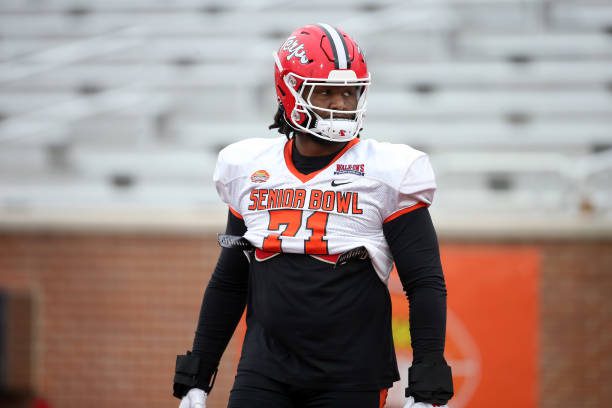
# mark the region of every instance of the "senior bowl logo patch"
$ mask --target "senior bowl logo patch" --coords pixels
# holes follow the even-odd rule
[[[265,170],[261,169],[263,170],[258,170],[254,172],[251,176],[251,181],[255,183],[261,183],[266,182],[269,178],[269,173]]]

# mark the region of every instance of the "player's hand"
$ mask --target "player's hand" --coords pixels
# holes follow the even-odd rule
[[[434,405],[427,403],[419,402],[415,402],[414,398],[411,396],[407,398],[404,408],[434,408],[432,407],[448,408],[448,405]]]
[[[206,402],[207,394],[202,390],[198,388],[192,388],[181,400],[179,408],[206,408]]]

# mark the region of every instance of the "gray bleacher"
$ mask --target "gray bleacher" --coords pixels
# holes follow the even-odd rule
[[[275,109],[271,54],[295,26],[322,20],[347,29],[365,50],[373,77],[364,137],[412,145],[431,154],[440,187],[433,210],[441,216],[522,214],[526,217],[612,217],[612,41],[612,0],[384,0],[284,2],[279,1],[137,0],[4,0],[0,2],[0,219],[9,213],[39,210],[94,213],[98,211],[157,210],[173,211],[223,209],[210,182],[217,151],[225,145],[249,136],[276,136],[267,129]]]

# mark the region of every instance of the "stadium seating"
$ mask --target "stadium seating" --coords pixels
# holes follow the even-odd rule
[[[295,26],[322,20],[346,28],[365,50],[373,77],[364,137],[412,145],[431,154],[440,187],[434,210],[440,214],[501,215],[518,212],[535,216],[578,216],[584,212],[610,220],[612,216],[612,89],[612,2],[601,0],[485,0],[385,1],[358,0],[294,2],[264,1],[138,0],[127,2],[116,0],[3,0],[0,4],[0,214],[17,209],[96,210],[222,208],[211,182],[216,154],[223,146],[246,137],[272,137],[277,134],[267,129],[275,110],[271,53]]]

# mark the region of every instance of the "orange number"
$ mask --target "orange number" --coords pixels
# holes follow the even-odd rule
[[[271,230],[279,230],[282,224],[287,227],[279,234],[270,234],[264,239],[262,247],[263,250],[273,252],[281,252],[281,243],[280,236],[295,236],[301,226],[302,210],[284,209],[279,210],[273,210],[269,211],[270,217],[268,229]]]
[[[314,254],[328,254],[328,250],[327,241],[323,239],[326,232],[326,228],[329,214],[325,212],[315,212],[307,218],[306,228],[310,230],[312,233],[309,239],[305,241],[305,253]]]
[[[302,210],[287,209],[269,211],[270,216],[268,228],[270,231],[279,230],[283,224],[286,228],[279,234],[272,233],[265,237],[263,241],[262,249],[266,251],[275,252],[282,252],[281,239],[282,236],[296,236],[302,224]],[[328,254],[328,249],[327,242],[324,238],[329,214],[324,212],[315,212],[306,219],[306,228],[311,231],[311,236],[304,243],[304,247],[305,253],[314,254]]]

